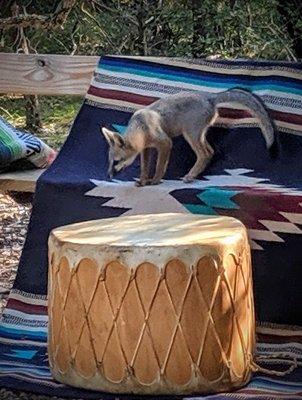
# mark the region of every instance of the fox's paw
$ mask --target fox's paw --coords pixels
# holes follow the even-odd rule
[[[146,184],[151,185],[157,185],[161,183],[163,181],[160,179],[152,179]]]
[[[152,179],[138,179],[137,181],[136,179],[135,186],[140,187],[146,186],[147,185],[151,185],[152,183],[151,184]]]
[[[182,182],[189,183],[193,182],[195,178],[192,176],[188,174],[184,176],[182,180],[184,181]]]
[[[138,180],[135,182],[135,186],[138,187],[142,187],[146,185],[146,181]]]

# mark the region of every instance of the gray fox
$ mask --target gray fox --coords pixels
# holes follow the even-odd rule
[[[118,133],[103,127],[102,131],[109,144],[109,165],[108,174],[112,178],[113,174],[132,164],[139,153],[141,157],[141,169],[140,178],[135,184],[139,186],[159,184],[166,171],[172,146],[172,138],[182,134],[196,155],[196,162],[188,173],[183,178],[184,182],[191,182],[204,170],[214,154],[214,150],[208,142],[206,137],[208,128],[213,124],[218,114],[218,106],[222,103],[239,103],[249,108],[258,120],[268,149],[272,146],[275,140],[275,129],[274,124],[261,100],[249,91],[235,88],[215,94],[206,94],[195,92],[182,92],[168,96],[158,100],[146,107],[137,111],[132,115],[125,133],[123,136]],[[150,148],[155,148],[158,153],[155,173],[153,178],[149,179]],[[114,161],[119,161],[115,166]]]

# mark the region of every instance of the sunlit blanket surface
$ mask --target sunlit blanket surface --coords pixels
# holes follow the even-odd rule
[[[201,214],[230,215],[240,219],[248,227],[253,254],[253,273],[257,320],[263,322],[257,348],[258,354],[284,353],[302,362],[302,315],[302,125],[302,64],[237,61],[215,61],[157,58],[112,57],[101,57],[84,103],[74,123],[69,136],[57,159],[39,180],[27,238],[20,262],[18,273],[0,327],[0,387],[15,388],[52,395],[85,398],[115,398],[115,396],[73,389],[52,381],[47,356],[47,241],[50,230],[55,227],[84,220],[112,217],[128,214],[159,212],[188,212]],[[133,111],[163,96],[184,90],[208,92],[218,92],[233,87],[250,89],[264,100],[277,126],[280,151],[274,159],[267,151],[261,133],[249,112],[235,105],[223,105],[217,125],[210,130],[209,139],[216,151],[214,159],[199,179],[188,185],[180,179],[194,162],[194,155],[182,137],[176,137],[165,181],[157,186],[138,188],[134,186],[134,179],[139,173],[139,160],[117,176],[115,181],[107,181],[107,145],[100,132],[100,126],[105,126],[123,133]],[[281,398],[294,399],[302,397],[302,368],[298,368],[291,374],[283,378],[255,376],[247,387],[233,393],[208,396],[212,399],[266,399]]]

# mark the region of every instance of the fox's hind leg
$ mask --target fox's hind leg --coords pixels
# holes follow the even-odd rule
[[[214,152],[212,148],[207,141],[201,141],[201,137],[205,137],[208,126],[202,130],[201,135],[191,135],[187,133],[183,136],[189,144],[196,155],[197,158],[195,163],[189,172],[184,176],[183,181],[186,182],[192,182],[206,167],[212,157]]]
[[[184,132],[183,136],[190,145],[192,149],[195,153],[197,158],[195,163],[187,175],[183,178],[184,182],[191,182],[204,170],[214,154],[214,150],[207,140],[206,136],[209,128],[215,121],[218,115],[217,111],[213,108],[213,112],[209,114],[205,121],[202,122],[201,127],[199,125],[199,129],[196,129],[196,125],[189,127],[190,131]]]
[[[209,157],[213,156],[214,152],[214,150],[207,140],[206,137],[209,126],[204,130],[203,130],[200,137],[201,143],[204,149],[208,155]]]
[[[214,150],[207,140],[207,134],[208,130],[214,123],[218,116],[218,114],[217,110],[215,110],[209,122],[201,131],[200,137],[200,141],[202,145],[208,154],[209,157],[212,157],[214,154]]]

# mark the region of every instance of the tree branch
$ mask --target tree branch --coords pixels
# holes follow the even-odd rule
[[[28,27],[41,28],[54,28],[60,26],[64,24],[71,10],[76,4],[77,0],[62,0],[58,5],[54,12],[50,14],[43,15],[37,14],[29,14],[25,13],[5,18],[0,19],[0,29],[5,30],[12,28],[20,27],[24,28]]]
[[[109,36],[106,32],[107,31],[104,31],[103,27],[99,22],[93,15],[89,13],[89,11],[84,8],[84,3],[82,3],[81,10],[81,11],[89,17],[98,27],[100,32],[103,36],[113,48],[114,46],[114,45]]]

